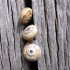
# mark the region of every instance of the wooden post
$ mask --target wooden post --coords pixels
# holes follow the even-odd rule
[[[70,0],[0,0],[0,70],[70,70]],[[31,7],[33,11],[33,17],[31,21],[30,20],[30,24],[36,24],[38,28],[38,34],[34,42],[35,43],[39,45],[42,51],[42,55],[40,59],[36,62],[32,63],[26,61],[23,56],[22,54],[22,50],[24,46],[25,42],[21,37],[23,31],[25,27],[24,25],[20,25],[19,19],[19,15],[22,9],[26,8],[24,7]]]

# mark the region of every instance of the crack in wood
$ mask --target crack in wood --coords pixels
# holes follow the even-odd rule
[[[8,46],[7,47],[8,51],[8,55],[10,67],[10,70],[11,70],[12,67],[11,66],[10,56],[9,51],[9,47],[8,49],[9,45],[9,41],[7,35],[7,31],[6,34]]]

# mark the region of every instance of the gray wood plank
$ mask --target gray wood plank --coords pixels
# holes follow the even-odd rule
[[[0,28],[0,70],[2,70],[3,65],[2,64],[2,57],[1,46],[1,26]]]
[[[44,18],[42,19],[41,17],[43,17],[42,11],[41,13],[42,9],[41,11],[42,6],[40,5],[41,3],[41,1],[37,0],[32,0],[32,5],[34,18],[34,25],[35,23],[38,27],[38,34],[36,39],[36,43],[39,44],[40,48],[41,47],[42,52],[42,56],[40,60],[38,62],[38,69],[41,70],[47,70],[44,56],[44,46],[42,40],[42,32],[41,23],[43,23],[41,22],[45,23],[45,20]],[[44,22],[42,21],[43,20],[44,20]],[[39,5],[41,6],[38,6]],[[41,7],[41,8],[40,9],[40,7]],[[41,15],[42,15],[42,16],[41,16]]]
[[[69,70],[70,68],[70,0],[67,0],[67,7],[66,11],[67,21],[67,34],[66,32],[67,36],[66,35],[67,39],[66,37],[67,41],[67,52],[66,50],[67,54],[66,53],[67,57],[66,55],[67,58],[66,65],[67,63],[66,68],[67,69]]]
[[[64,51],[66,51],[65,48],[66,46],[67,48],[66,41],[66,32],[67,22],[66,18],[67,20],[66,15],[66,10],[67,0],[59,1],[61,0],[57,1],[59,0],[56,0],[56,6],[57,10],[56,8],[57,14],[57,24],[56,22],[57,26],[57,36],[58,48],[59,48],[58,52],[58,56],[59,62],[58,63],[59,65],[58,66],[59,70],[68,70],[66,68],[65,59],[66,55],[65,57]]]
[[[48,44],[50,56],[51,69],[54,70],[58,70],[58,66],[57,61],[58,63],[57,56],[57,49],[56,38],[56,34],[55,30],[56,32],[55,27],[55,21],[56,17],[55,8],[55,2],[52,0],[45,0],[45,14],[47,23],[47,27],[48,39]]]
[[[21,43],[21,34],[24,27],[22,26],[23,27],[20,26],[19,17],[21,11],[24,7],[24,1],[22,1],[19,2],[19,0],[16,1],[16,2],[13,0],[14,1],[10,1],[11,9],[10,13],[13,14],[9,16],[13,19],[10,19],[14,22],[12,22],[13,26],[13,30],[14,42],[15,55],[17,66],[18,68],[16,69],[21,70],[19,69],[24,70],[29,70],[29,66],[28,68],[29,64],[24,60],[25,59],[20,57],[22,56],[21,49],[22,49],[21,46],[23,46],[19,43]],[[18,3],[19,3],[19,4],[19,5],[15,5]],[[24,47],[24,43],[23,41],[23,45]],[[23,3],[20,5],[21,2]],[[12,5],[12,3],[13,3],[13,4]],[[19,8],[20,8],[20,9],[19,10]],[[19,27],[20,27],[20,28],[19,29]],[[10,45],[11,45],[11,44],[10,43]]]
[[[32,4],[33,14],[33,23],[37,25],[38,27],[38,34],[36,38],[33,42],[39,45],[42,51],[42,55],[40,59],[36,62],[38,63],[30,63],[25,60],[22,54],[22,50],[25,43],[24,40],[22,40],[21,36],[25,26],[26,25],[22,25],[21,27],[19,20],[19,15],[22,9],[25,8],[25,1],[27,0],[0,0],[0,38],[1,36],[0,45],[0,70],[70,70],[70,0],[32,0]],[[32,67],[36,67],[37,68],[32,68]]]
[[[1,50],[0,48],[1,52],[1,59],[2,69],[5,70],[10,70],[9,58],[8,53],[8,48],[7,50],[8,46],[6,35],[6,29],[5,25],[6,27],[5,23],[8,21],[4,20],[5,18],[4,8],[2,4],[3,2],[4,1],[0,1],[1,2],[0,5],[1,5],[0,8],[0,28],[1,40]],[[4,28],[4,29],[3,30],[3,28]]]

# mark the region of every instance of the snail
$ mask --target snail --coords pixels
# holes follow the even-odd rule
[[[37,31],[37,26],[35,25],[29,25],[29,26],[25,28],[22,34],[22,37],[27,41],[31,41],[36,37],[38,30]]]
[[[23,55],[26,59],[27,60],[33,62],[38,60],[41,56],[41,50],[39,46],[35,44],[31,43],[33,44],[26,44],[23,49]]]
[[[21,23],[26,24],[31,20],[32,16],[32,9],[27,7],[25,8],[21,11],[20,16]]]

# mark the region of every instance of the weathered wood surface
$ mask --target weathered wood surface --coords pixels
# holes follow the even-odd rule
[[[70,70],[70,0],[31,0],[31,1],[29,0],[0,0],[0,70]],[[36,24],[38,26],[38,30],[39,30],[38,34],[35,40],[33,41],[37,44],[40,45],[42,51],[42,55],[41,59],[36,62],[32,63],[27,62],[22,55],[22,50],[25,43],[23,39],[21,38],[21,34],[24,28],[24,26],[21,26],[19,20],[19,14],[24,7],[27,6],[31,7],[32,4],[33,14],[33,20],[31,24]],[[31,5],[28,4],[30,4],[29,2],[31,2]],[[25,1],[29,1],[27,2]]]

